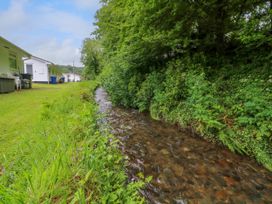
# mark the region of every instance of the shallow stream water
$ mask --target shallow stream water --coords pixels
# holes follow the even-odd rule
[[[179,204],[192,203],[199,203],[203,204],[214,203],[272,203],[272,173],[256,163],[253,159],[233,153],[223,147],[208,142],[186,130],[181,130],[175,126],[162,122],[151,119],[148,115],[140,113],[136,110],[113,107],[108,99],[107,93],[101,88],[96,89],[96,100],[99,105],[101,112],[105,113],[105,119],[110,126],[114,135],[120,139],[121,147],[124,154],[128,156],[129,163],[127,171],[130,179],[135,180],[139,172],[143,172],[145,176],[153,176],[151,183],[141,192],[149,203],[175,203]]]

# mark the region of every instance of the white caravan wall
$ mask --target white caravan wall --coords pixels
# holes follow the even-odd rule
[[[27,64],[32,65],[33,71],[33,82],[46,82],[46,84],[49,80],[49,71],[47,63],[45,63],[35,59],[30,59],[25,61],[25,65],[24,70],[26,74],[26,66]]]
[[[63,75],[65,79],[65,82],[77,82],[81,81],[81,76],[77,74],[69,73],[64,73]]]

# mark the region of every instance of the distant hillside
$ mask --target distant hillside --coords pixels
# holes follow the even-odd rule
[[[63,75],[61,74],[65,73],[73,72],[80,75],[83,73],[83,68],[81,67],[74,67],[70,65],[55,65],[51,66],[51,74],[56,75]]]

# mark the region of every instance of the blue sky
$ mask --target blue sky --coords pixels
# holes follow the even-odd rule
[[[76,66],[81,66],[80,59],[80,49],[82,46],[82,41],[94,31],[95,14],[99,7],[99,0],[0,0],[0,35],[36,56],[46,59],[58,64],[72,65],[74,60]]]

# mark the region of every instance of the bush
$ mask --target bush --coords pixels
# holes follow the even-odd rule
[[[145,80],[141,85],[136,95],[136,104],[140,111],[145,111],[149,110],[150,106],[155,95],[161,91],[160,88],[162,87],[158,85],[161,84],[163,80],[163,74],[155,72],[154,72],[150,74],[149,74]]]
[[[104,87],[111,96],[111,101],[112,99],[113,104],[120,104],[124,106],[128,106],[133,104],[133,98],[130,93],[128,89],[128,86],[130,82],[131,77],[133,76],[132,72],[128,69],[123,68],[122,64],[120,64],[112,62],[113,63],[108,64],[103,71],[100,77],[100,79]]]
[[[271,81],[268,77],[267,81],[260,79],[248,76],[238,80],[239,86],[237,85],[235,90],[229,92],[229,96],[225,96],[225,105],[227,109],[227,118],[231,118],[231,122],[227,128],[232,130],[232,134],[228,136],[235,145],[237,151],[243,152],[249,155],[255,155],[258,161],[262,163],[271,170],[272,166],[271,160],[272,156],[272,147],[271,143],[272,135],[272,102],[271,100],[272,96],[270,86]]]
[[[213,73],[215,68],[207,66],[207,58],[197,54],[195,57],[180,59],[171,61],[162,69],[153,71],[141,78],[140,74],[127,71],[124,75],[117,74],[120,70],[112,74],[118,78],[107,84],[113,99],[118,98],[117,103],[128,106],[137,107],[141,111],[150,111],[152,117],[156,119],[162,119],[174,123],[178,123],[185,128],[189,126],[200,135],[209,140],[220,142],[225,145],[231,150],[254,157],[260,162],[268,168],[272,170],[272,154],[271,137],[272,129],[271,125],[272,117],[271,90],[272,76],[269,75],[265,68],[260,68],[261,73],[252,68],[253,64],[245,65],[235,65],[230,64],[226,65],[217,71],[217,75]],[[122,94],[118,95],[121,86]],[[235,66],[241,67],[238,70]]]
[[[212,83],[205,79],[205,75],[203,71],[202,72],[196,71],[189,71],[186,77],[186,86],[188,90],[188,97],[185,103],[186,110],[190,115],[189,120],[186,124],[194,123],[194,128],[198,133],[211,139],[216,137],[219,132],[224,126],[224,124],[222,124],[220,116],[221,116],[224,109],[219,102],[217,95],[216,86]]]

